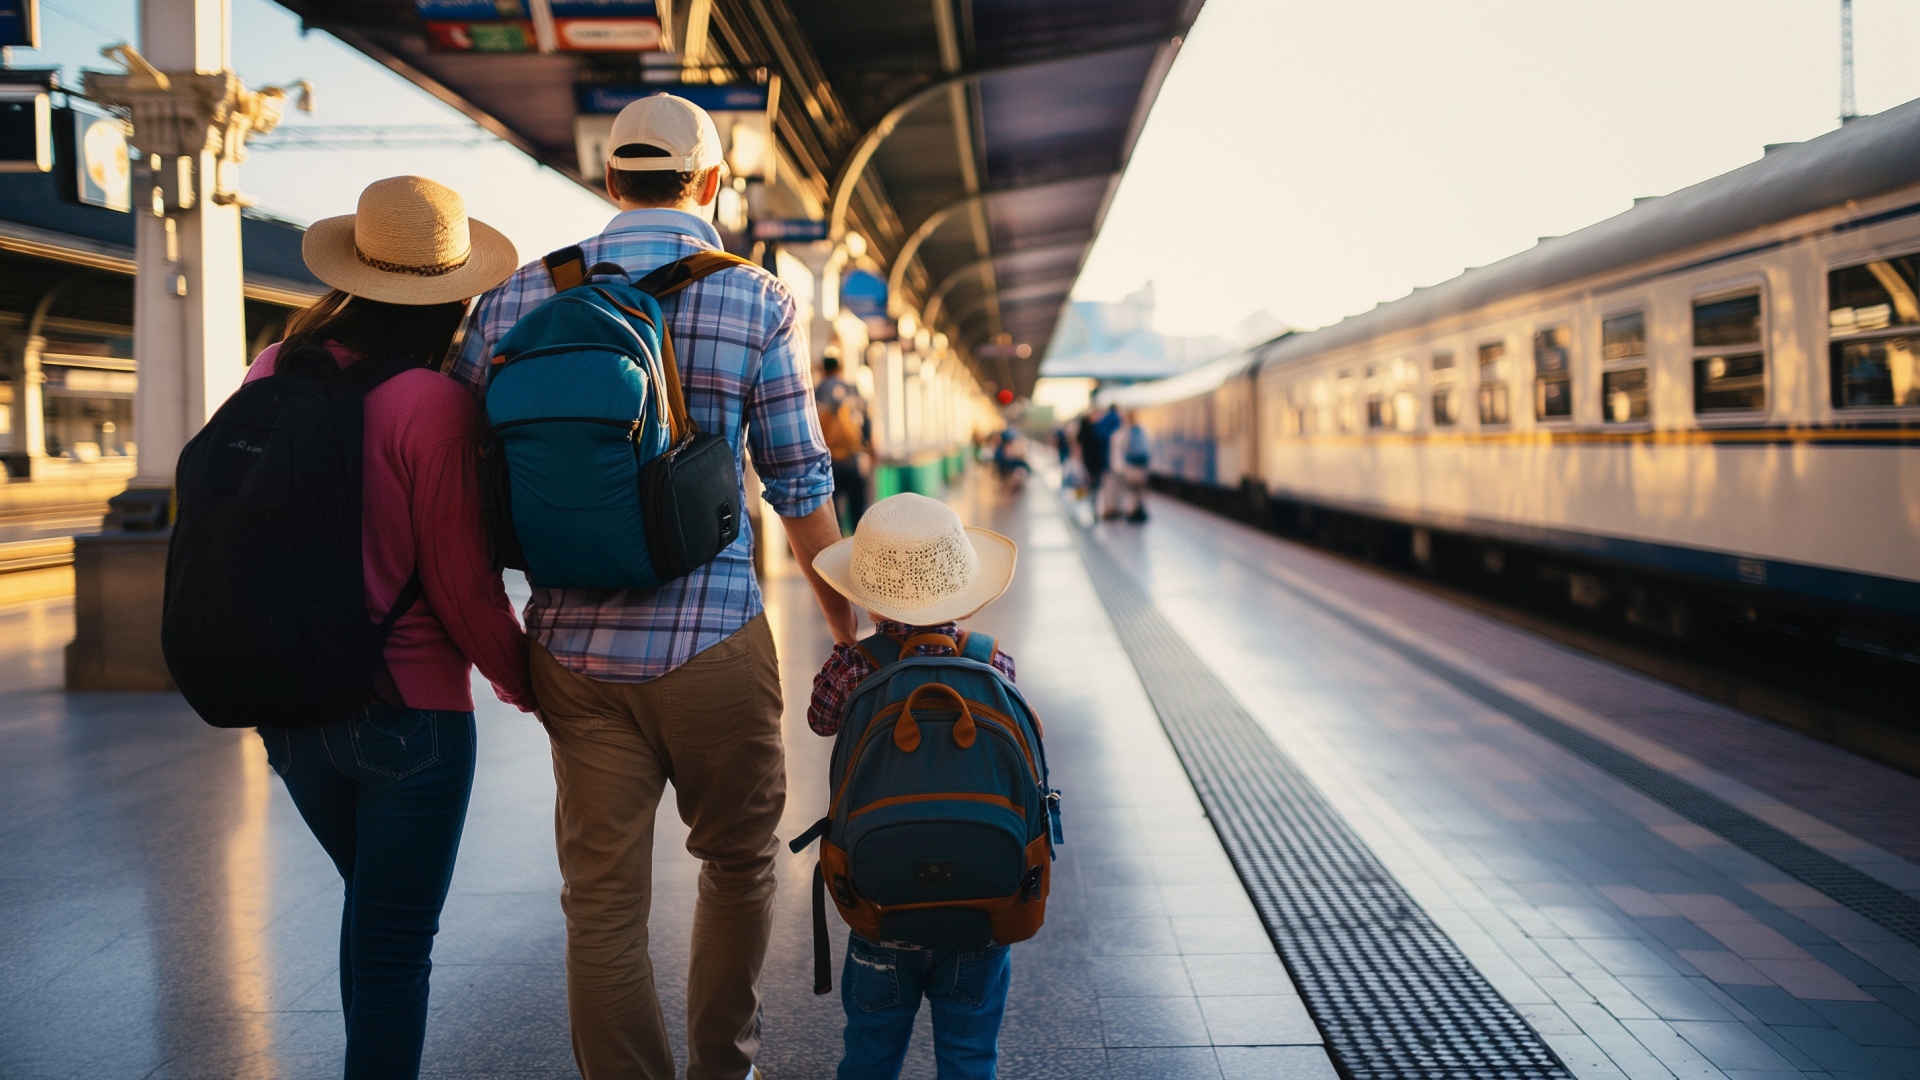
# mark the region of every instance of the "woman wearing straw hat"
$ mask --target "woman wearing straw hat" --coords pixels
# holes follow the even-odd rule
[[[372,363],[381,379],[364,397],[362,524],[366,608],[379,621],[418,577],[421,598],[400,616],[384,648],[393,702],[372,703],[364,716],[319,727],[260,727],[270,762],[345,882],[339,981],[347,1030],[346,1077],[417,1077],[426,1020],[431,946],[452,873],[474,775],[475,725],[468,670],[476,664],[503,701],[531,712],[525,638],[508,602],[482,526],[476,443],[482,424],[472,395],[436,369],[446,356],[471,298],[503,281],[517,266],[515,247],[497,231],[467,217],[459,194],[424,177],[404,176],[375,182],[362,193],[356,214],[318,221],[304,236],[306,265],[334,290],[289,321],[286,339],[261,353],[246,379],[299,370],[327,374]]]

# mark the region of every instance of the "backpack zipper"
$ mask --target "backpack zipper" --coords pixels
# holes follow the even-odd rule
[[[510,428],[545,423],[589,423],[628,429],[629,438],[636,441],[642,425],[642,420],[623,421],[605,417],[573,417],[553,417],[533,418],[502,422],[489,428],[489,433],[495,435]]]

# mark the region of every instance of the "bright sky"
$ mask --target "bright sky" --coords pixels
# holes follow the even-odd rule
[[[1297,327],[1320,326],[1530,247],[1539,236],[1563,234],[1626,210],[1635,196],[1665,194],[1756,160],[1765,144],[1808,139],[1838,126],[1839,4],[1836,0],[1612,0],[1577,3],[1534,0],[1341,0],[1333,3],[1209,0],[1166,82],[1075,294],[1082,299],[1115,299],[1153,279],[1161,330],[1226,334],[1248,312],[1264,308]],[[1855,0],[1854,27],[1858,108],[1871,114],[1920,96],[1920,5],[1908,0]]]
[[[1262,308],[1297,326],[1319,326],[1531,246],[1537,236],[1569,232],[1626,209],[1634,196],[1664,194],[1755,160],[1766,143],[1807,139],[1834,127],[1838,104],[1837,0],[1609,0],[1605,3],[1542,3],[1537,0],[1342,0],[1338,3],[1209,0],[1160,96],[1075,295],[1112,300],[1153,279],[1163,331],[1230,334],[1247,314]],[[504,230],[528,259],[596,231],[611,212],[605,203],[502,144],[481,148],[394,147],[353,151],[260,150],[243,169],[243,186],[265,209],[302,221],[349,211],[367,181],[414,171],[462,190],[474,216]],[[294,122],[436,124],[463,123],[460,115],[324,34],[300,35],[297,19],[267,0],[235,0],[235,65],[252,85],[308,78],[318,84],[320,114]],[[1920,67],[1909,59],[1920,38],[1920,5],[1909,0],[1856,0],[1855,24],[1858,107],[1869,114],[1920,96]],[[19,66],[111,67],[97,56],[101,44],[136,39],[135,0],[43,0],[43,51],[15,51]]]

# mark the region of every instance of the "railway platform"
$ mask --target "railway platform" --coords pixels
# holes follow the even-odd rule
[[[1704,701],[1345,562],[1160,498],[1147,525],[1098,524],[1039,482],[1017,497],[974,481],[950,496],[965,518],[1014,536],[1022,553],[1013,589],[976,620],[1018,659],[1020,683],[1042,717],[1067,816],[1046,929],[1016,948],[1001,1073],[1010,1078],[1469,1077],[1920,1077],[1920,780]],[[337,1075],[342,1038],[334,971],[338,880],[271,773],[253,733],[207,729],[175,696],[61,693],[59,648],[71,635],[69,604],[45,600],[0,610],[0,1075],[10,1077],[323,1077]],[[548,758],[539,726],[482,695],[474,804],[436,951],[427,1076],[575,1077],[567,1035]],[[807,855],[782,857],[778,925],[764,980],[763,1071],[772,1080],[831,1076],[838,1056],[839,998],[811,994]],[[830,744],[805,727],[806,694],[830,643],[801,577],[775,557],[765,583],[786,688],[790,791],[784,836],[818,817]],[[670,813],[658,825],[652,949],[676,1038],[696,866]],[[924,1016],[906,1075],[933,1077]]]

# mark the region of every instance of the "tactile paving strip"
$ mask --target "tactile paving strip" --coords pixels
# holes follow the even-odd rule
[[[1567,1078],[1572,1075],[1540,1037],[1417,905],[1308,779],[1165,619],[1125,569],[1077,528],[1072,530],[1093,583],[1220,838],[1319,1029],[1338,1070],[1349,1080],[1435,1080]]]
[[[1513,719],[1653,799],[1914,944],[1920,945],[1920,901],[1696,786],[1659,769],[1507,693],[1334,604],[1297,587],[1253,561],[1229,556],[1232,560],[1395,653],[1408,662]]]

